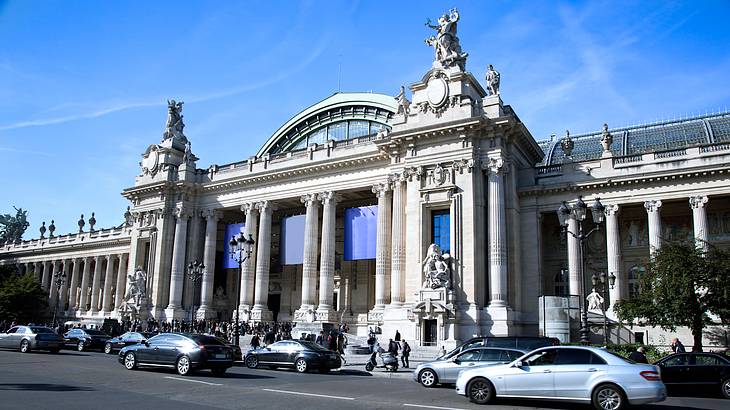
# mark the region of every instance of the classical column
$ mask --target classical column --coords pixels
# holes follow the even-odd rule
[[[254,294],[254,273],[256,256],[253,253],[241,266],[240,295],[239,310],[243,312],[248,312],[253,304]],[[255,203],[248,203],[241,206],[241,210],[246,214],[243,234],[245,238],[253,237],[258,244],[257,233],[257,228],[258,210]],[[260,279],[257,275],[255,279],[257,287]]]
[[[661,200],[651,200],[645,202],[644,205],[648,215],[649,244],[650,250],[650,256],[653,256],[661,247],[661,240],[662,226],[660,212],[662,204]]]
[[[73,258],[73,266],[71,274],[70,283],[69,295],[68,302],[68,311],[73,312],[77,307],[77,298],[79,282],[80,272],[80,263],[83,258]]]
[[[376,232],[376,261],[375,284],[375,303],[374,310],[383,310],[388,301],[388,276],[390,272],[390,265],[391,253],[390,245],[391,235],[390,231],[391,223],[391,202],[390,187],[389,183],[381,183],[372,187],[372,192],[378,195],[378,212]]]
[[[319,215],[318,203],[316,194],[308,194],[301,197],[301,202],[305,204],[306,208],[304,242],[303,268],[302,281],[302,299],[300,312],[307,312],[316,308],[316,295],[315,297],[317,274],[318,240],[318,213]]]
[[[112,310],[110,306],[112,303],[112,287],[114,280],[114,255],[106,255],[106,271],[103,288],[102,303],[102,315],[105,316]]]
[[[59,296],[59,311],[63,311],[68,300],[69,290],[71,279],[71,259],[63,259],[63,271],[65,274],[65,280],[61,288]]]
[[[499,158],[490,158],[488,165],[488,195],[489,259],[490,307],[503,307],[507,306],[508,273],[506,224],[505,209],[504,180],[503,176],[508,168],[501,157]]]
[[[62,260],[54,260],[53,263],[53,270],[50,276],[50,280],[49,289],[50,290],[49,305],[52,309],[56,309],[56,303],[59,297],[58,290],[56,287],[55,280],[56,273],[61,271],[61,266]]]
[[[320,270],[319,285],[319,305],[317,308],[317,320],[324,322],[335,323],[337,320],[333,305],[334,276],[335,264],[336,212],[336,204],[337,200],[336,193],[332,191],[328,191],[317,195],[323,206]]]
[[[270,321],[274,319],[272,313],[268,308],[268,300],[270,265],[271,237],[271,232],[273,205],[270,201],[263,201],[256,204],[260,217],[257,242],[256,262],[255,303],[251,312],[251,319],[258,321]]]
[[[78,311],[81,315],[85,313],[87,309],[87,305],[89,304],[88,295],[89,284],[91,275],[91,258],[87,256],[84,260],[84,265],[81,283],[79,307]]]
[[[90,313],[93,315],[98,313],[99,303],[99,296],[101,284],[102,268],[102,260],[103,256],[95,256],[94,258],[95,262],[91,293],[91,306]]]
[[[393,176],[392,217],[392,223],[391,242],[392,246],[391,265],[391,306],[396,307],[401,307],[405,301],[405,279],[406,273],[405,269],[406,259],[406,234],[405,230],[406,222],[406,203],[405,199],[406,177],[402,172]]]
[[[623,278],[623,274],[621,271],[621,247],[618,218],[620,209],[619,205],[613,204],[605,205],[606,225],[607,257],[607,261],[608,275],[612,274],[616,277],[616,281],[614,287],[609,289],[609,307],[607,311],[612,314],[614,306],[616,302],[625,298],[623,288],[625,285]]]
[[[34,276],[36,280],[40,282],[42,277],[43,263],[41,262],[34,262]]]
[[[114,299],[114,306],[115,310],[119,310],[124,304],[124,294],[126,290],[126,282],[127,278],[126,274],[128,262],[128,253],[122,253],[118,255],[119,263],[117,273],[116,287]]]
[[[583,281],[580,262],[580,243],[574,236],[567,232],[568,259],[569,285],[569,294],[572,296],[578,296],[582,301]],[[572,213],[568,218],[567,230],[574,234],[578,235],[578,222]]]
[[[29,262],[25,264],[25,270],[24,274],[26,274],[30,273],[34,271],[34,263],[30,262]]]
[[[689,198],[689,202],[691,206],[693,215],[694,234],[696,246],[703,251],[707,251],[709,238],[708,233],[706,207],[708,200],[708,196],[694,196]]]
[[[169,303],[166,309],[166,314],[168,319],[172,319],[175,313],[179,312],[182,307],[181,303],[182,299],[183,283],[185,275],[185,259],[186,251],[187,229],[188,220],[190,216],[188,212],[182,208],[176,208],[175,213],[176,220],[172,259],[169,293]]]
[[[49,285],[51,281],[51,261],[44,261],[43,264],[43,271],[42,275],[41,286],[44,290],[49,291]]]
[[[213,316],[212,305],[213,298],[215,269],[218,223],[221,217],[221,212],[214,210],[208,210],[203,213],[206,220],[205,242],[204,249],[204,261],[205,269],[203,275],[201,287],[201,305],[198,311],[201,318],[209,318]]]

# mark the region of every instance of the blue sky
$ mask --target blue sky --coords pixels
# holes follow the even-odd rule
[[[338,90],[338,66],[342,91],[369,91],[396,94],[400,85],[415,82],[430,68],[432,52],[422,41],[432,33],[422,24],[456,5],[460,11],[459,35],[463,50],[469,53],[467,68],[481,81],[489,63],[502,73],[502,94],[538,140],[570,129],[572,134],[599,129],[605,121],[613,127],[727,109],[730,105],[730,30],[727,24],[730,1],[549,2],[545,1],[364,1],[156,2],[142,1],[0,1],[0,149],[4,174],[0,198],[0,213],[14,213],[12,205],[28,208],[31,226],[24,238],[37,237],[40,222],[55,219],[58,233],[75,231],[79,214],[95,212],[99,227],[119,224],[127,204],[120,191],[133,184],[141,154],[149,144],[159,142],[166,118],[166,98],[185,100],[186,132],[201,167],[248,159],[281,124],[301,110]]]

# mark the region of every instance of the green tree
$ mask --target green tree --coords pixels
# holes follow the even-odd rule
[[[35,278],[32,273],[21,276],[11,272],[8,267],[0,267],[0,318],[5,319],[9,321],[13,320],[19,323],[40,322],[47,316],[47,295]]]
[[[673,332],[680,326],[688,327],[694,336],[693,350],[702,351],[702,333],[704,328],[712,323],[707,313],[712,312],[720,316],[725,323],[730,317],[730,252],[708,245],[709,250],[704,251],[691,242],[665,242],[649,263],[646,274],[640,279],[640,294],[629,300],[619,301],[616,305],[616,312],[620,320],[627,322],[635,322],[641,325],[657,326]]]

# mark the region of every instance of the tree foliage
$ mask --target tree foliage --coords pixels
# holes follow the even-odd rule
[[[694,350],[702,350],[702,331],[711,322],[708,312],[716,314],[726,323],[730,318],[730,252],[708,245],[709,250],[705,251],[697,247],[691,242],[665,242],[649,263],[646,273],[640,280],[640,294],[632,299],[617,302],[615,310],[620,320],[628,322],[636,322],[641,325],[657,326],[673,332],[680,326],[688,327],[692,331],[694,342]]]
[[[14,320],[19,323],[39,322],[43,320],[47,314],[47,294],[36,280],[32,273],[20,276],[16,274],[8,267],[0,266],[0,318],[10,321]]]

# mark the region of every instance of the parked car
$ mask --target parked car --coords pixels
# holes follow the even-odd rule
[[[510,364],[482,367],[466,370],[460,373],[456,382],[456,392],[467,397],[474,403],[487,404],[497,397],[568,401],[591,403],[597,410],[620,410],[629,405],[637,405],[663,401],[666,397],[666,388],[661,381],[658,366],[634,363],[603,349],[588,347],[566,346],[537,349],[519,358]]]
[[[293,367],[298,373],[303,373],[311,369],[316,369],[323,373],[330,371],[328,370],[339,368],[342,364],[340,356],[335,352],[327,349],[311,341],[295,340],[283,340],[257,350],[251,350],[247,352],[245,360],[246,366],[250,368],[256,368],[260,366],[265,366],[273,369],[280,367]]]
[[[425,387],[432,387],[438,384],[445,384],[454,383],[460,371],[477,366],[484,366],[509,363],[524,355],[527,351],[523,350],[481,347],[477,348],[469,349],[460,353],[454,357],[435,360],[431,362],[423,363],[417,366],[413,374],[414,380]]]
[[[140,332],[127,332],[121,335],[110,339],[105,343],[104,347],[104,351],[106,354],[110,354],[117,350],[129,345],[137,344],[154,336],[154,333]]]
[[[107,342],[112,337],[107,334],[95,329],[74,328],[64,334],[64,344],[68,347],[75,348],[80,352],[87,350],[102,350]]]
[[[467,350],[478,347],[490,347],[516,349],[530,351],[541,347],[556,346],[560,344],[558,339],[554,338],[546,337],[516,336],[504,336],[500,337],[478,337],[472,338],[463,343],[455,349],[438,358],[441,359],[447,359]]]
[[[41,326],[16,326],[11,328],[5,333],[0,333],[0,347],[5,348],[18,349],[21,353],[26,353],[32,350],[47,350],[53,353],[58,353],[63,344],[63,339],[50,328]]]
[[[655,363],[661,370],[661,379],[668,388],[689,388],[694,389],[703,388],[718,389],[725,398],[730,399],[730,360],[725,356],[713,353],[690,352],[673,354],[663,358]]]
[[[233,364],[233,350],[215,337],[197,334],[179,333],[162,333],[140,343],[124,347],[119,352],[118,360],[128,370],[136,369],[141,366],[160,366],[173,368],[181,375],[187,375],[196,370],[203,369],[210,369],[215,375],[223,375]]]

